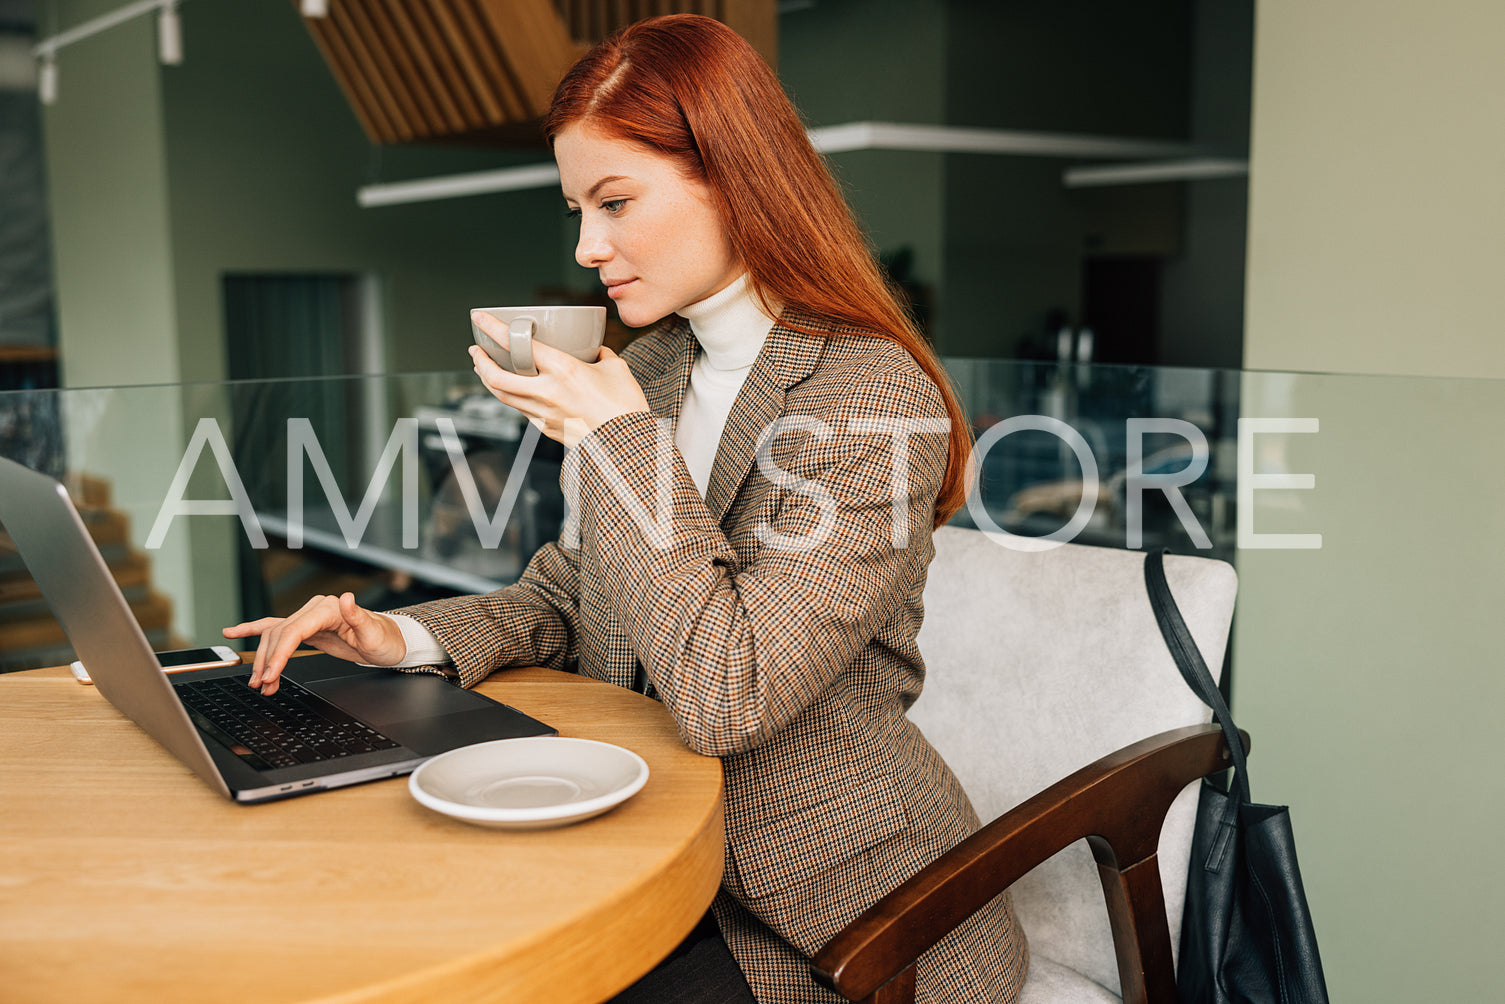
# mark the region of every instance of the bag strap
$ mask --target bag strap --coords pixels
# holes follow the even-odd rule
[[[1243,744],[1226,703],[1182,617],[1166,578],[1163,565],[1164,549],[1147,551],[1145,559],[1145,583],[1160,631],[1184,679],[1196,695],[1212,709],[1216,720],[1223,731],[1234,763],[1233,791],[1236,797],[1230,800],[1230,816],[1235,815],[1239,804],[1251,802]]]

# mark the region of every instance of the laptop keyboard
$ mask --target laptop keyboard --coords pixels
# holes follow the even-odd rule
[[[363,752],[395,748],[401,745],[284,676],[277,694],[266,696],[248,686],[250,675],[176,683],[174,688],[196,724],[258,770],[334,760]]]

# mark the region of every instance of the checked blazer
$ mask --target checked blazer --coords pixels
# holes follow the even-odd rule
[[[691,749],[724,760],[726,842],[723,884],[713,907],[726,941],[761,1004],[838,1001],[809,977],[807,958],[853,917],[979,826],[976,814],[950,770],[904,714],[923,684],[924,665],[917,647],[935,501],[947,461],[946,411],[939,391],[902,345],[787,311],[766,338],[728,417],[704,498],[673,445],[672,432],[699,347],[686,321],[676,318],[632,343],[623,353],[652,410],[613,418],[585,437],[569,457],[562,483],[571,507],[560,541],[539,550],[518,582],[491,594],[437,601],[402,610],[428,627],[451,654],[463,686],[508,665],[543,665],[647,690],[667,706]],[[1004,895],[925,955],[918,969],[919,1000],[996,1004],[1016,1000],[1027,963],[1027,944]]]

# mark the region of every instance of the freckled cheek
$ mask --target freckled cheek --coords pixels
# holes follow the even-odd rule
[[[680,251],[679,257],[684,264],[697,264],[703,268],[725,256],[727,252],[728,243],[719,229],[702,226],[683,230],[675,237]]]

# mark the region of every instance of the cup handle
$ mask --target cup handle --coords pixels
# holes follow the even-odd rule
[[[511,321],[508,326],[509,340],[508,350],[515,371],[518,375],[529,376],[538,375],[533,356],[532,343],[534,324],[532,318],[518,318]]]

